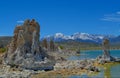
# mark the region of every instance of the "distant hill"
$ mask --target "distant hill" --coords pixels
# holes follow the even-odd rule
[[[12,37],[10,36],[0,36],[0,47],[3,47],[7,45],[10,41]]]

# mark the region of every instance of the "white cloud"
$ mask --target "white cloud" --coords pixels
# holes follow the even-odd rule
[[[119,12],[115,12],[118,14],[120,14],[120,11],[117,11]]]
[[[17,23],[23,23],[25,21],[19,20],[18,19]]]
[[[107,21],[116,22],[120,22],[120,11],[117,12],[112,14],[103,15],[105,16],[100,20]]]
[[[117,17],[105,17],[101,19],[105,21],[106,21],[119,22],[120,22],[120,18],[119,17],[115,18]]]

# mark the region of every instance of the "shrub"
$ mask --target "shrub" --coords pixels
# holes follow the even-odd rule
[[[6,48],[0,48],[0,53],[4,53],[6,50]]]
[[[60,45],[59,47],[60,49],[64,49],[64,47]]]

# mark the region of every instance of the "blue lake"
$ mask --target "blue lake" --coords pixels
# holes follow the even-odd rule
[[[93,51],[84,51],[80,52],[80,55],[75,56],[71,56],[67,59],[70,60],[77,60],[90,59],[95,59],[97,56],[102,55],[103,51],[101,50],[95,50]],[[110,53],[112,56],[120,58],[120,50],[111,50]]]
[[[116,64],[118,65],[109,66],[111,67],[106,70],[101,70],[100,74],[99,72],[98,75],[90,77],[86,76],[88,75],[76,76],[76,75],[69,77],[72,78],[120,78],[120,64]],[[77,60],[90,59],[95,59],[97,56],[102,55],[103,51],[101,50],[97,50],[93,51],[86,51],[80,52],[80,55],[72,56],[67,59],[69,60]],[[111,56],[117,57],[120,58],[120,50],[111,50],[110,52]],[[107,74],[109,75],[106,75]]]

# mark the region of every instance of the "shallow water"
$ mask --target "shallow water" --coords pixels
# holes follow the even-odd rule
[[[120,64],[116,64],[118,65],[113,65],[106,68],[106,70],[101,70],[100,74],[99,72],[98,75],[90,77],[86,76],[88,75],[76,76],[76,75],[69,77],[72,78],[120,78]],[[88,51],[80,52],[80,55],[74,56],[69,57],[68,60],[77,60],[90,59],[95,59],[97,56],[102,55],[102,50],[96,50],[94,51]],[[111,56],[117,57],[120,58],[120,50],[111,50],[110,52]]]
[[[119,77],[120,78],[120,64],[118,65],[112,66],[110,70],[111,76],[111,78],[115,78]]]

